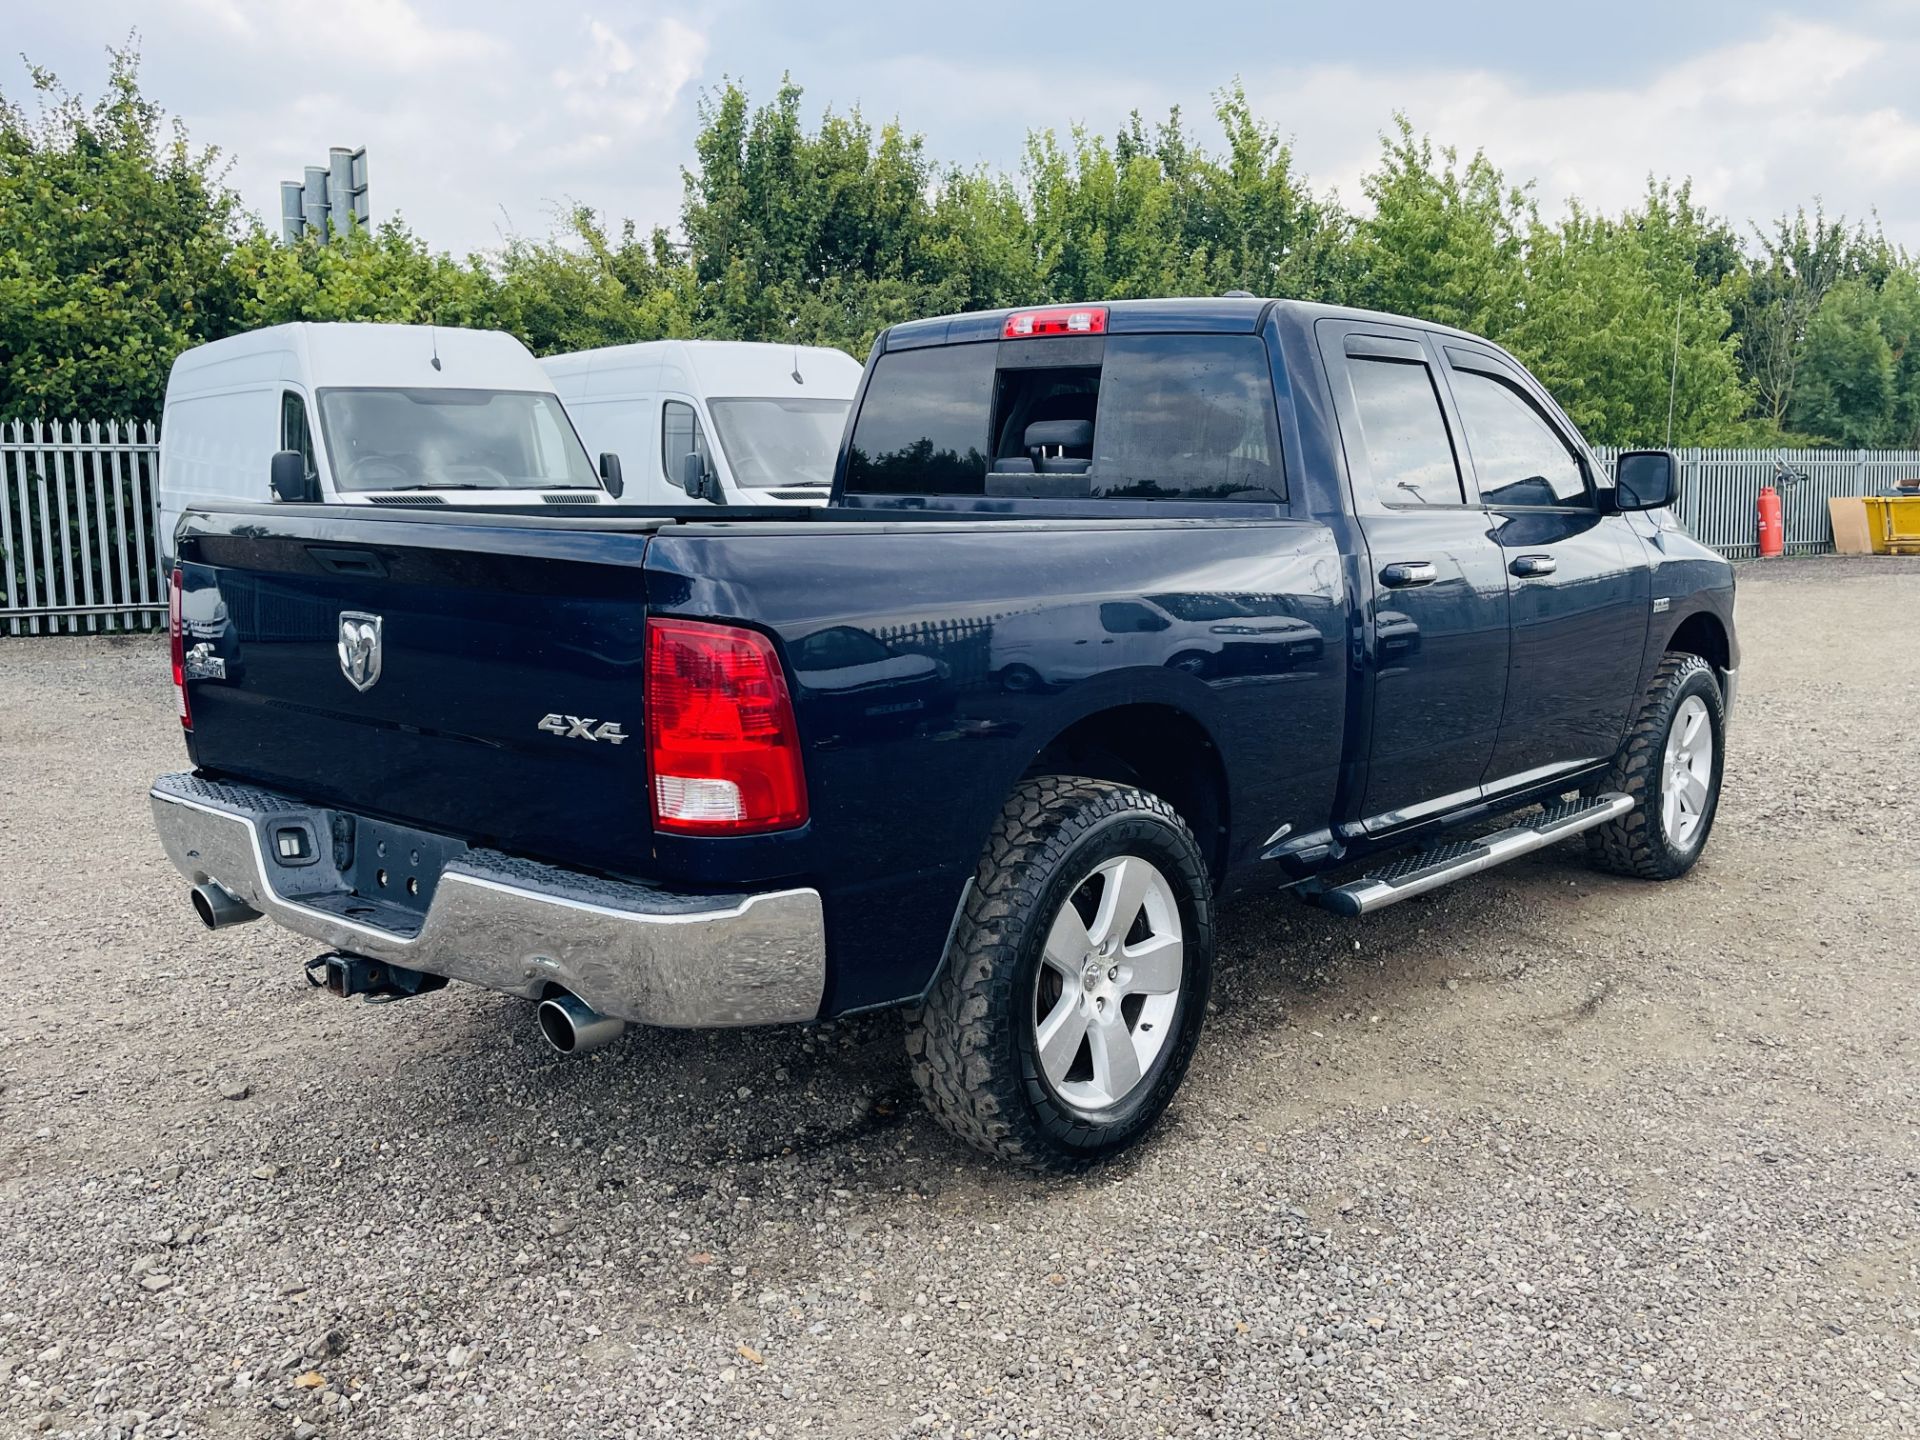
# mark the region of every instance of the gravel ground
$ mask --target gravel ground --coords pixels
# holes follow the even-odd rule
[[[396,1006],[338,1002],[302,980],[311,944],[263,924],[207,935],[149,831],[145,782],[182,761],[161,645],[144,638],[0,642],[0,924],[11,982],[0,996],[0,1435],[285,1437],[954,1435],[1833,1436],[1920,1434],[1920,1001],[1920,650],[1920,562],[1818,560],[1742,568],[1746,670],[1728,786],[1712,846],[1689,880],[1663,887],[1597,876],[1569,846],[1353,923],[1274,897],[1229,911],[1213,1020],[1185,1089],[1153,1143],[1087,1179],[1045,1182],[998,1170],[948,1141],[917,1108],[893,1018],[756,1033],[634,1033],[591,1058],[552,1056],[523,1004],[463,987]]]

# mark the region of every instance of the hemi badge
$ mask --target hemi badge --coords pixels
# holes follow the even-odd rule
[[[1665,613],[1669,611],[1671,603],[1670,597],[1655,598],[1652,603],[1652,612],[1656,614]]]

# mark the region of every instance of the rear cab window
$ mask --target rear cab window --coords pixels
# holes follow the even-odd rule
[[[849,443],[845,491],[854,496],[1285,502],[1286,493],[1269,356],[1258,334],[1182,333],[1054,336],[931,346],[882,352],[874,367]]]
[[[857,420],[848,457],[847,488],[852,493],[896,495],[983,495],[988,453],[989,411],[995,376],[993,343],[886,352],[878,360]]]

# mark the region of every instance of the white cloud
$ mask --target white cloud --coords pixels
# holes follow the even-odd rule
[[[1550,214],[1570,195],[1609,211],[1635,203],[1649,176],[1694,179],[1696,199],[1738,222],[1761,221],[1818,196],[1834,211],[1862,218],[1876,206],[1894,238],[1920,245],[1920,121],[1889,103],[1903,95],[1920,49],[1818,23],[1783,22],[1756,39],[1718,48],[1654,71],[1639,85],[1524,84],[1507,75],[1483,71],[1313,67],[1248,75],[1249,94],[1257,109],[1284,126],[1300,116],[1295,153],[1317,183],[1335,185],[1349,204],[1360,204],[1359,178],[1378,156],[1378,135],[1396,109],[1407,112],[1417,127],[1467,154],[1479,148],[1514,181],[1536,180],[1536,193]]]
[[[753,98],[765,102],[784,67],[806,88],[810,121],[823,104],[922,130],[935,160],[1016,169],[1028,128],[1066,129],[1077,119],[1110,136],[1136,107],[1152,122],[1180,103],[1192,131],[1212,144],[1209,87],[1239,71],[1257,113],[1294,137],[1296,160],[1311,182],[1354,206],[1394,110],[1466,154],[1479,147],[1516,182],[1532,179],[1549,214],[1570,194],[1611,211],[1637,202],[1648,175],[1693,178],[1698,199],[1741,223],[1820,197],[1830,213],[1879,213],[1892,237],[1920,250],[1920,109],[1910,79],[1920,67],[1920,24],[1894,0],[1877,19],[1756,19],[1740,39],[1661,62],[1657,45],[1629,72],[1567,62],[1565,39],[1543,20],[1537,49],[1552,62],[1394,63],[1365,57],[1378,45],[1360,34],[1336,62],[1263,63],[1263,51],[1220,51],[1200,37],[1170,39],[1164,66],[1136,43],[1099,60],[1097,84],[1047,84],[998,57],[993,35],[935,50],[902,39],[915,29],[903,16],[823,28],[802,11],[742,0],[578,0],[537,8],[515,0],[187,0],[162,8],[143,0],[87,0],[81,5],[31,7],[20,45],[85,93],[98,93],[101,40],[140,26],[147,93],[186,120],[193,136],[237,157],[232,178],[250,205],[269,217],[277,212],[277,181],[321,160],[330,144],[368,145],[375,216],[401,211],[429,242],[459,251],[496,244],[504,227],[544,232],[551,212],[578,200],[613,218],[673,223],[695,132],[694,89],[720,70],[753,78]]]
[[[324,6],[284,0],[187,0],[187,11],[226,36],[233,43],[261,58],[283,58],[292,76],[330,63],[404,72],[500,59],[509,53],[502,40],[466,26],[429,24],[407,0],[329,0]]]
[[[376,223],[398,211],[432,244],[459,252],[498,245],[508,231],[544,234],[554,214],[578,200],[614,217],[671,223],[678,207],[678,168],[691,118],[685,92],[698,80],[709,47],[705,32],[670,14],[620,24],[590,15],[548,16],[535,26],[521,7],[483,31],[468,5],[441,19],[403,0],[334,0],[320,7],[239,0],[190,0],[166,34],[148,37],[149,88],[185,118],[193,135],[218,143],[236,159],[231,179],[251,207],[272,221],[278,211],[278,181],[322,161],[330,144],[368,147],[370,194]],[[220,84],[163,89],[153,85],[156,63],[181,42],[220,59]]]
[[[699,74],[708,49],[707,36],[674,17],[665,17],[648,26],[646,32],[633,41],[599,18],[588,20],[587,31],[591,44],[579,67],[555,67],[550,77],[565,112],[584,129],[553,156],[582,161],[610,154],[618,140],[656,130],[671,115],[684,90]]]
[[[1365,61],[1264,66],[1233,57],[1256,113],[1292,137],[1296,163],[1317,189],[1336,189],[1347,206],[1366,208],[1359,179],[1378,162],[1380,135],[1401,110],[1424,132],[1468,155],[1481,148],[1514,184],[1532,181],[1544,211],[1552,216],[1570,196],[1611,212],[1635,204],[1651,176],[1693,180],[1696,199],[1742,226],[1820,197],[1829,211],[1863,219],[1876,209],[1891,238],[1920,250],[1920,108],[1908,100],[1920,50],[1911,22],[1852,29],[1830,22],[1784,19],[1760,27],[1753,37],[1639,69],[1625,80],[1595,79],[1598,72],[1560,64],[1504,69]],[[900,113],[909,128],[926,130],[931,155],[1008,169],[1018,164],[1020,131],[1048,127],[1063,135],[1075,119],[1110,137],[1135,107],[1153,122],[1179,103],[1192,133],[1213,144],[1210,95],[1172,89],[1161,72],[1106,72],[1097,91],[1041,86],[993,61],[951,54],[883,56],[838,83],[837,96],[860,95],[875,118]]]

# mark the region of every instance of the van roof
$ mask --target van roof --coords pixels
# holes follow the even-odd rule
[[[607,347],[547,357],[539,363],[568,396],[614,394],[630,379],[635,389],[684,388],[710,396],[791,394],[824,398],[852,398],[863,366],[844,352],[833,348],[758,342],[694,340],[662,340]],[[796,370],[804,377],[801,385],[791,379]]]
[[[236,335],[190,349],[176,359],[169,380],[169,395],[186,394],[264,379],[303,380],[315,387],[350,386],[551,391],[551,383],[521,341],[506,332],[441,326],[341,322],[283,324]]]

